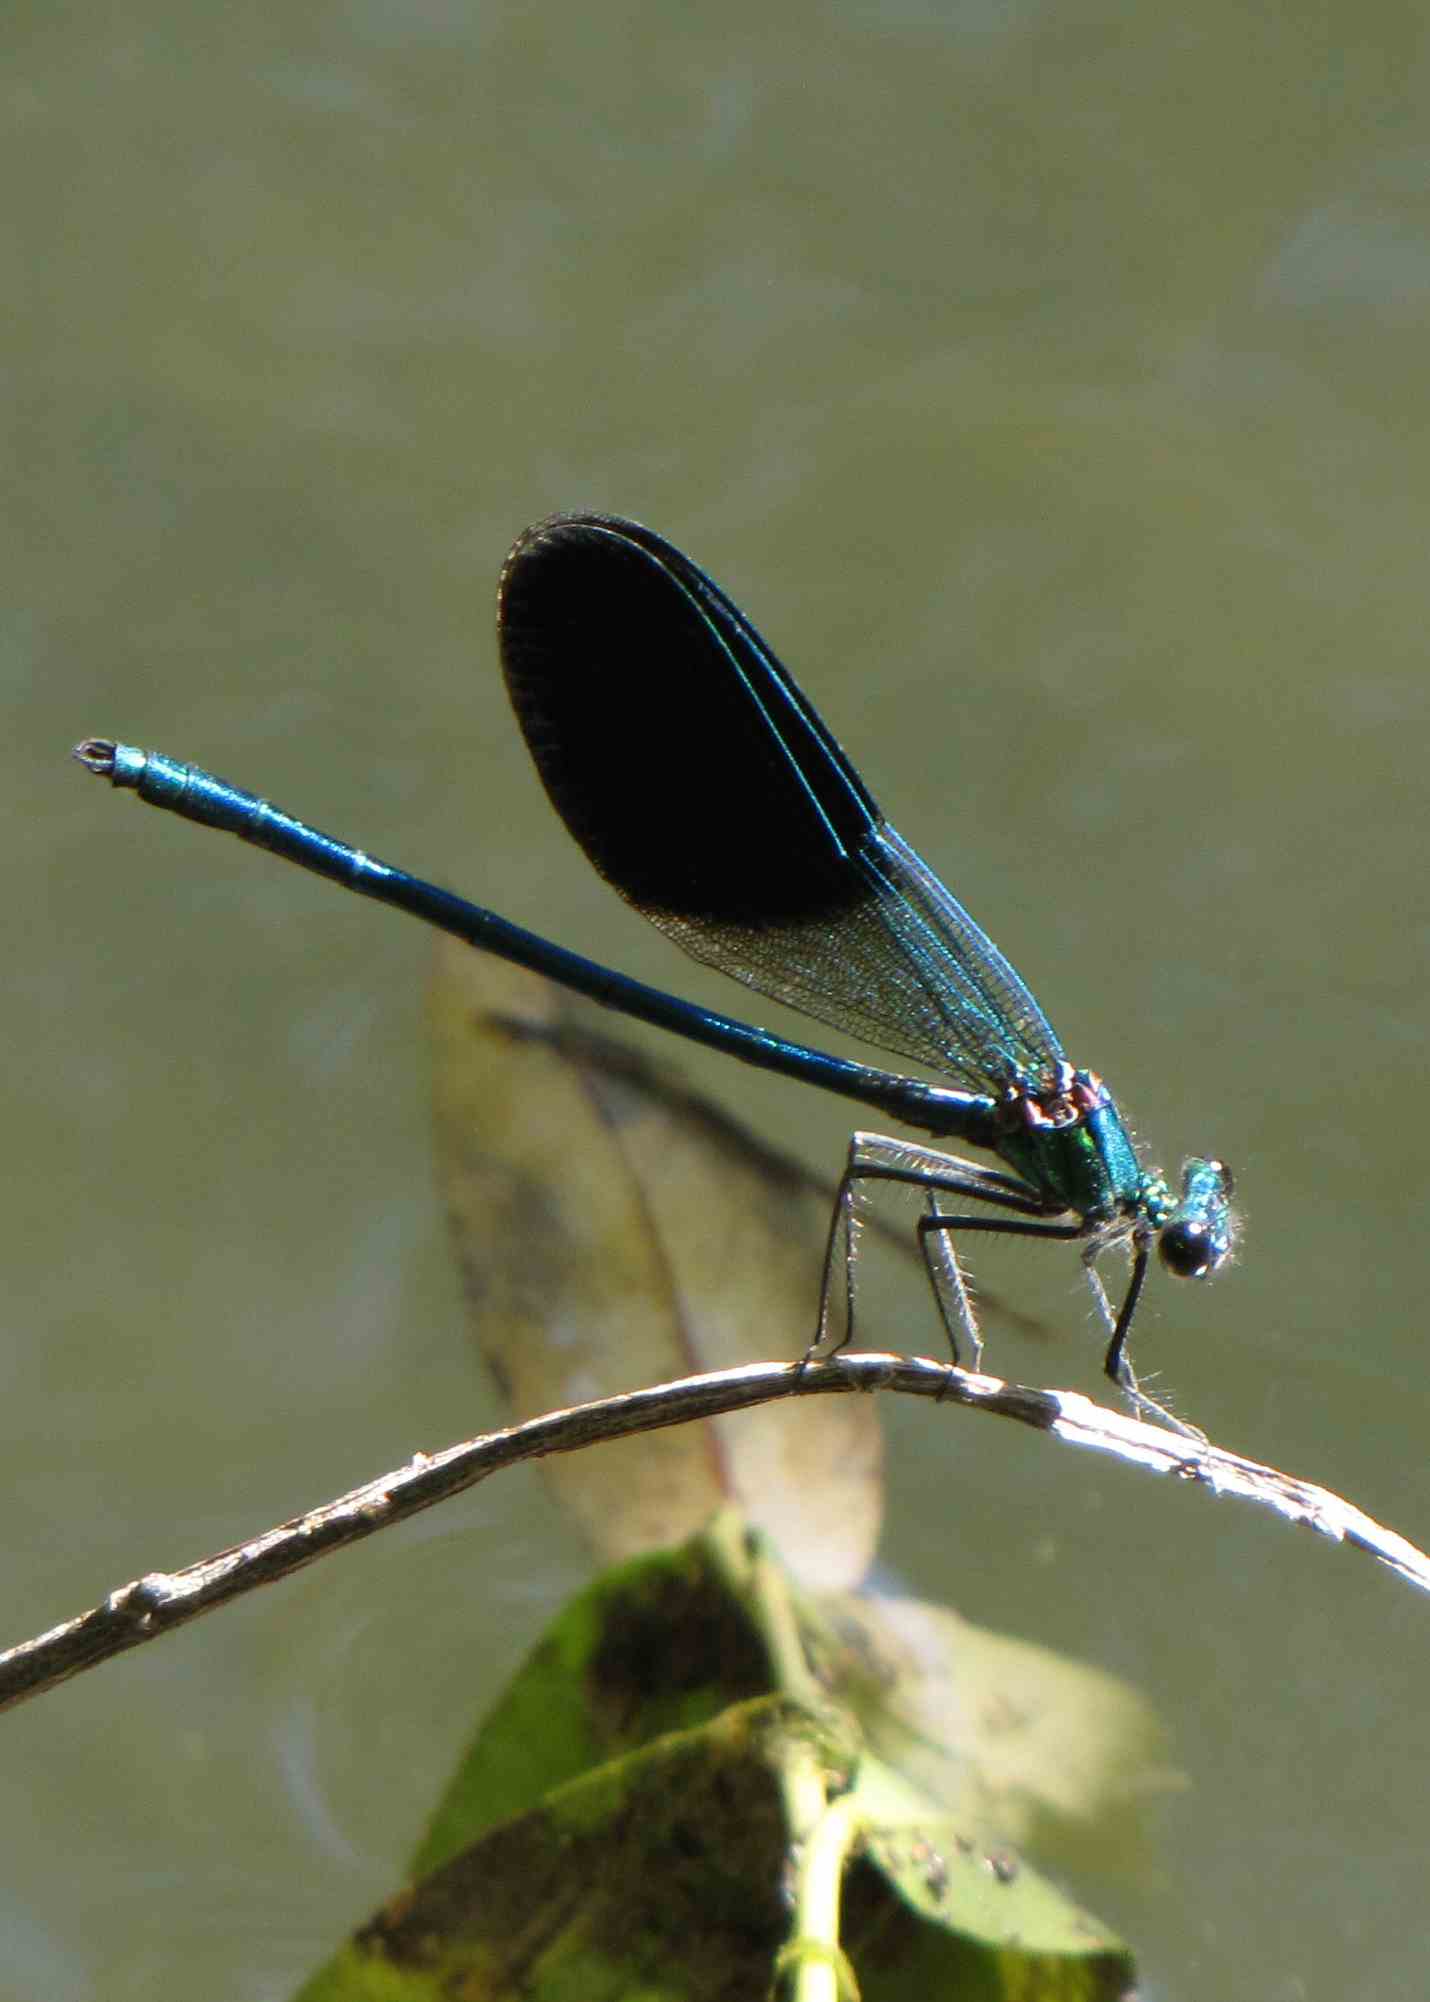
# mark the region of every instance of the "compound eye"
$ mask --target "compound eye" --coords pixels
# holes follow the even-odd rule
[[[1219,1265],[1226,1252],[1225,1243],[1216,1238],[1205,1223],[1185,1221],[1170,1222],[1161,1232],[1158,1243],[1159,1253],[1163,1266],[1177,1277],[1204,1278]]]
[[[1232,1177],[1224,1163],[1215,1159],[1191,1158],[1184,1166],[1182,1199],[1159,1233],[1159,1254],[1165,1268],[1178,1277],[1203,1278],[1216,1271],[1231,1250],[1236,1228],[1230,1205]]]

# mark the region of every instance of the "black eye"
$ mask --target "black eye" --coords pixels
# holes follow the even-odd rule
[[[1231,1171],[1218,1159],[1189,1158],[1184,1168],[1182,1199],[1159,1233],[1159,1254],[1165,1269],[1179,1277],[1203,1278],[1216,1271],[1231,1250],[1236,1228],[1230,1207]]]
[[[1169,1224],[1160,1233],[1158,1247],[1162,1263],[1169,1272],[1182,1277],[1204,1277],[1220,1262],[1226,1247],[1215,1238],[1204,1223],[1182,1221]]]

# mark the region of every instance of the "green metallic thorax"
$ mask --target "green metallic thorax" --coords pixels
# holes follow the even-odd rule
[[[1114,1102],[1096,1080],[1091,1080],[1102,1102],[1063,1123],[1009,1122],[997,1135],[996,1145],[999,1155],[1055,1207],[1082,1216],[1094,1227],[1137,1215],[1158,1228],[1175,1205],[1162,1177],[1148,1175],[1143,1169]]]

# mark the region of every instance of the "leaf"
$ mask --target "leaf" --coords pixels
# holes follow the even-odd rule
[[[300,1997],[300,2002],[410,2001],[550,1996],[593,2002],[763,1995],[788,1924],[781,1888],[787,1833],[782,1811],[778,1741],[783,1729],[800,1728],[778,1702],[767,1701],[733,1709],[715,1723],[671,1736],[570,1782],[389,1902]]]
[[[705,1100],[594,1025],[599,1013],[526,972],[444,940],[431,993],[438,1155],[474,1331],[518,1418],[691,1374],[784,1354],[794,1361],[813,1337],[833,1194],[789,1158],[760,1143]],[[876,1544],[881,1516],[881,1435],[872,1402],[845,1397],[778,1405],[624,1441],[544,1463],[544,1474],[597,1553],[610,1560],[689,1536],[722,1504],[735,1502],[772,1535],[789,1564],[811,1584],[849,1585],[864,1574]]]
[[[1121,1945],[1114,1935],[1025,1862],[1014,1849],[972,1835],[964,1819],[941,1814],[925,1795],[877,1757],[865,1751],[851,1797],[864,1826],[863,1859],[916,1915],[990,1952],[980,1960],[984,1981],[997,1970],[989,1994],[1022,1994],[1021,1982],[1030,1982],[1029,1994],[1062,1994],[1060,1979],[1067,1978],[1069,1994],[1103,1993],[1097,1982],[1088,1989],[1085,1956],[1114,1956],[1121,1962]],[[1121,1995],[1127,1971],[1124,1962],[1111,1993]],[[1055,1963],[1065,1956],[1069,1963],[1059,1970]]]
[[[803,1665],[782,1655],[776,1637],[792,1626],[788,1585],[730,1515],[689,1546],[622,1565],[572,1602],[521,1670],[466,1755],[415,1862],[413,1885],[397,1894],[303,1990],[299,2002],[495,2002],[505,1997],[722,1998],[767,1994],[775,1967],[844,1956],[866,2001],[1109,2002],[1128,1991],[1132,1968],[1119,1941],[1017,1857],[989,1849],[866,1749],[851,1714],[822,1698]],[[830,1856],[835,1911],[843,1875],[843,1917],[835,1940],[800,1933],[808,1861],[835,1820],[844,1836]],[[790,1825],[795,1802],[807,1807],[811,1776],[828,1809],[814,1824]]]
[[[791,1848],[783,1767],[820,1744],[817,1722],[794,1706],[768,1699],[732,1709],[707,1726],[669,1736],[555,1790],[538,1808],[509,1822],[382,1908],[302,1995],[299,2002],[441,2002],[579,1996],[585,2002],[759,1996],[770,1992],[771,1973],[787,1944],[790,1909],[782,1892]],[[1030,1871],[985,1857],[937,1817],[878,1830],[848,1885],[841,1949],[867,2002],[926,2002],[937,1996],[1000,2002],[1108,2002],[1127,1993],[1131,1968],[1116,1939]]]
[[[821,1626],[824,1676],[861,1718],[872,1748],[925,1795],[995,1840],[1074,1852],[1084,1868],[1094,1847],[1109,1861],[1129,1861],[1143,1846],[1142,1818],[1148,1803],[1185,1784],[1166,1761],[1164,1731],[1144,1695],[1118,1677],[1025,1640],[988,1631],[944,1608],[906,1599],[836,1595],[805,1614]]]
[[[767,1648],[744,1598],[732,1592],[721,1551],[738,1529],[724,1516],[709,1532],[684,1545],[628,1561],[605,1573],[573,1600],[534,1649],[464,1754],[412,1865],[419,1876],[448,1861],[492,1825],[533,1808],[549,1791],[664,1734],[695,1727],[775,1687]]]

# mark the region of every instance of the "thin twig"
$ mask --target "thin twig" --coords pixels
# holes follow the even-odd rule
[[[1430,1592],[1430,1557],[1327,1489],[1103,1407],[1078,1393],[1026,1387],[923,1359],[883,1354],[856,1354],[799,1364],[767,1363],[714,1372],[567,1409],[427,1455],[249,1541],[173,1572],[151,1572],[117,1589],[90,1611],[0,1655],[0,1708],[10,1707],[263,1585],[274,1583],[324,1555],[401,1522],[515,1463],[795,1396],[883,1391],[925,1396],[1016,1420],[1075,1444],[1202,1487],[1270,1507],[1283,1518],[1368,1552],[1407,1581]]]

